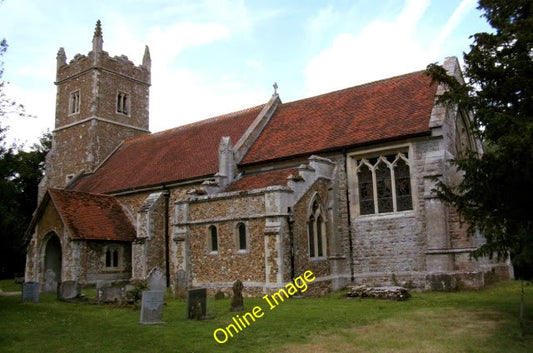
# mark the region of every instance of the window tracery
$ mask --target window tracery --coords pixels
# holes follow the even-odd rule
[[[408,157],[407,153],[400,152],[396,154],[390,154],[372,158],[363,158],[356,160],[356,180],[359,200],[359,214],[363,215],[405,211],[413,209],[410,178],[410,170]]]

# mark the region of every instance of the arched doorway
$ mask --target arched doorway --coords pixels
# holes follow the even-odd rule
[[[57,235],[54,233],[50,235],[50,236],[45,246],[44,259],[44,284],[43,288],[44,292],[49,293],[57,293],[58,284],[61,280],[61,273],[62,257],[61,244],[59,239]]]

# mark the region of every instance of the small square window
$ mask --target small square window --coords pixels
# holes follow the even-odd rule
[[[115,269],[119,267],[120,259],[120,253],[119,249],[114,247],[111,247],[106,249],[105,254],[105,267],[108,269]]]

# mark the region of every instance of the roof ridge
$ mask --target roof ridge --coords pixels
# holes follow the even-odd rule
[[[237,116],[241,114],[250,112],[256,109],[262,108],[266,104],[261,104],[251,107],[242,109],[228,113],[189,123],[172,128],[148,134],[140,136],[125,140],[124,143],[127,144],[134,143],[138,141],[147,139],[156,138],[162,135],[175,133],[200,126],[221,121],[219,120],[229,119],[233,117]]]
[[[327,92],[305,98],[303,98],[288,102],[281,104],[285,105],[304,101],[322,97],[325,96],[346,91],[375,85],[388,81],[396,80],[405,77],[420,74],[427,70],[419,70],[408,73],[402,74],[390,77],[384,78],[369,82],[356,85]]]
[[[101,197],[103,196],[107,198],[111,198],[116,199],[115,196],[107,194],[99,193],[95,193],[82,191],[74,190],[70,190],[58,188],[49,188],[48,191],[51,192],[51,191],[56,192],[75,193]]]

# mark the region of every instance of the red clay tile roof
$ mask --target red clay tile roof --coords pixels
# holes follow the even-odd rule
[[[278,108],[260,136],[244,157],[240,164],[249,164],[301,155],[307,155],[333,149],[392,139],[429,133],[429,121],[434,102],[437,86],[430,86],[431,79],[422,71],[345,89],[310,98],[283,104]]]
[[[226,192],[235,191],[247,191],[249,190],[265,188],[269,186],[283,186],[287,185],[287,178],[291,175],[298,175],[298,169],[284,169],[260,174],[245,176],[231,184],[225,189]]]
[[[396,139],[429,134],[429,121],[434,102],[437,86],[431,86],[431,78],[421,71],[280,105],[267,125],[241,161],[241,165],[245,165],[320,153],[331,150]],[[192,124],[126,141],[95,173],[81,178],[75,186],[75,190],[94,193],[108,193],[164,184],[212,175],[218,171],[218,149],[221,137],[230,135],[233,145],[237,142],[259,113],[263,106],[256,107]]]
[[[173,129],[125,141],[121,147],[93,174],[83,178],[74,186],[74,190],[96,193],[105,193],[167,183],[215,174],[218,170],[218,150],[221,137],[229,136],[233,144],[237,142],[259,113],[264,106],[258,106],[252,108],[187,125]]]
[[[118,202],[113,196],[92,194],[73,191],[54,189],[49,189],[48,192],[52,201],[73,239],[82,240],[99,240],[122,241],[131,241],[135,239],[136,233],[134,228]]]

